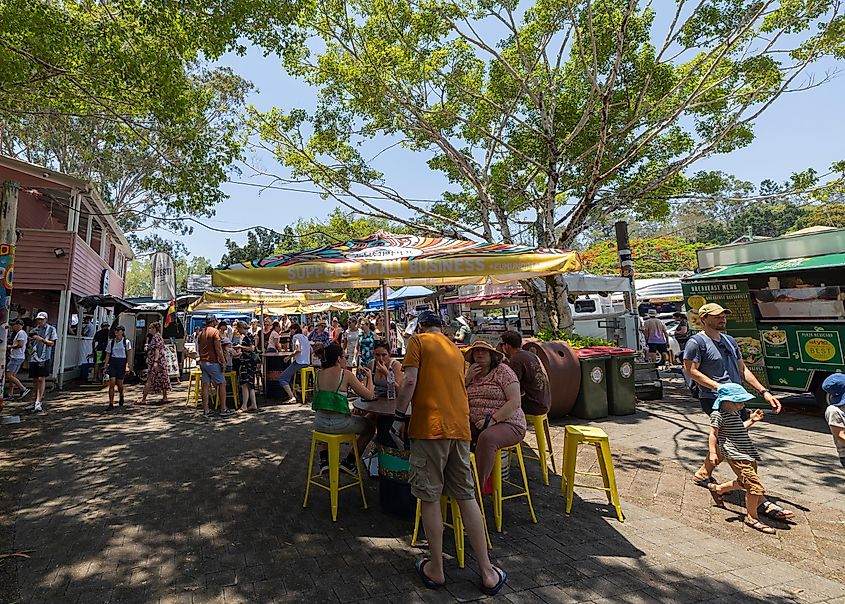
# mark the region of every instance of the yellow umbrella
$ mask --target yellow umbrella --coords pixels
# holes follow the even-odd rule
[[[580,270],[581,262],[576,252],[517,245],[481,243],[445,238],[432,238],[385,233],[380,231],[366,238],[237,264],[212,271],[212,281],[215,286],[238,286],[276,288],[288,287],[295,290],[312,289],[363,288],[383,286],[484,284],[489,280],[499,283]]]
[[[282,292],[273,289],[251,288],[228,288],[223,291],[212,291],[204,292],[200,298],[189,307],[189,311],[229,311],[260,312],[256,310],[263,304],[265,308],[286,309],[281,312],[276,312],[272,314],[283,314],[304,305],[322,303],[344,302],[347,294],[334,292]]]

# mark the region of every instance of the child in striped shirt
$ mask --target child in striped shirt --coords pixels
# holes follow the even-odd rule
[[[757,515],[757,509],[764,499],[765,489],[758,475],[757,466],[760,456],[748,433],[748,428],[763,418],[763,412],[759,409],[752,412],[744,422],[739,414],[747,402],[755,397],[742,386],[733,382],[719,386],[710,419],[709,452],[711,462],[717,465],[722,458],[726,459],[737,478],[731,481],[720,484],[709,484],[708,488],[717,506],[724,507],[724,495],[730,491],[745,490],[746,515],[744,521],[749,527],[767,534],[775,534],[775,529],[761,522]]]

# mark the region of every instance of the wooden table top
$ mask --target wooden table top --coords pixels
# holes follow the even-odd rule
[[[358,398],[354,398],[349,400],[355,408],[378,415],[393,416],[396,409],[396,399],[379,398],[368,401]]]

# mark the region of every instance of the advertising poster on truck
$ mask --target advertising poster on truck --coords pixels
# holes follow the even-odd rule
[[[777,324],[762,323],[761,328],[761,336],[767,372],[772,386],[805,391],[809,391],[814,371],[832,372],[843,368],[843,342],[845,342],[845,324],[827,323],[814,324],[810,323],[797,324],[793,323]]]

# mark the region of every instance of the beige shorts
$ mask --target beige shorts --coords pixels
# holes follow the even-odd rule
[[[411,441],[409,464],[409,479],[412,494],[424,502],[437,502],[443,494],[458,500],[474,499],[474,483],[470,463],[470,442],[455,440],[426,440],[416,439]]]
[[[737,481],[748,494],[761,496],[765,494],[765,488],[761,481],[757,472],[757,464],[755,461],[735,460],[727,460],[731,468],[735,473],[737,477]]]

